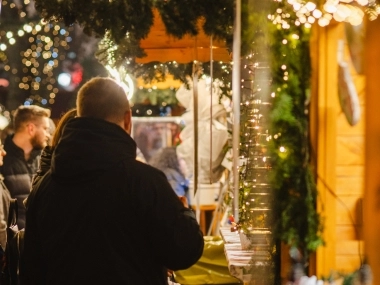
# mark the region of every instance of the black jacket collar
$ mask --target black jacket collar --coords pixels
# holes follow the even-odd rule
[[[105,170],[115,166],[122,161],[130,159],[136,160],[136,144],[132,138],[118,125],[99,119],[81,117],[70,120],[67,124],[60,140],[54,151],[52,159],[52,174],[55,179],[62,180],[70,179],[76,181],[83,181],[92,177],[97,173],[99,174]]]
[[[13,141],[14,134],[10,134],[12,135],[7,136],[4,143],[4,149],[6,150],[7,154],[17,158],[21,160],[25,161],[25,155],[23,149],[17,146]],[[37,157],[41,152],[41,150],[39,150],[33,149],[27,162],[28,163],[32,163]]]

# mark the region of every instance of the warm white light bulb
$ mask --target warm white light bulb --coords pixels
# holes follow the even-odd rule
[[[313,14],[314,17],[318,19],[322,16],[322,12],[318,9],[315,9],[312,14]]]
[[[337,9],[336,5],[330,2],[326,2],[323,7],[325,11],[332,14],[336,12],[337,10]]]
[[[369,1],[367,0],[356,0],[356,2],[360,5],[365,6],[369,4]]]
[[[307,22],[304,24],[305,28],[310,29],[311,28],[311,24]]]
[[[318,20],[318,24],[322,27],[326,26],[328,25],[330,21],[327,19],[323,17]]]
[[[307,19],[307,21],[311,24],[313,24],[315,22],[315,18],[313,16],[309,16]]]
[[[305,6],[307,10],[311,12],[312,11],[316,8],[316,4],[312,2],[307,2]]]
[[[297,2],[298,3],[294,3],[293,5],[293,9],[296,11],[297,11],[303,6],[301,4]]]
[[[307,20],[305,16],[303,16],[299,18],[299,20],[301,23],[305,23]]]

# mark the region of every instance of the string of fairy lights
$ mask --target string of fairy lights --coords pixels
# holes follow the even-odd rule
[[[292,6],[293,10],[296,12],[297,20],[295,21],[295,25],[299,25],[303,24],[307,27],[311,27],[312,24],[317,23],[323,27],[328,25],[333,20],[340,22],[347,22],[355,26],[362,24],[365,13],[369,14],[369,19],[372,20],[376,19],[380,12],[380,7],[375,0],[326,0],[320,8],[314,1],[292,0],[287,0],[287,3]],[[283,18],[274,17],[270,19],[279,23],[283,23],[284,27],[287,25]]]
[[[0,49],[0,58],[3,69],[14,76],[10,88],[17,88],[26,94],[25,105],[30,105],[35,104],[44,106],[48,106],[54,104],[56,95],[59,92],[57,78],[57,69],[66,58],[69,50],[71,41],[70,32],[71,28],[67,28],[60,24],[56,23],[46,23],[36,16],[28,17],[28,12],[34,4],[28,0],[24,0],[23,5],[19,5],[6,1],[2,1],[2,13],[18,14],[18,18],[6,21],[2,20],[0,34],[1,38]],[[16,49],[20,49],[19,53],[15,52]],[[12,91],[14,94],[18,91]],[[15,57],[11,54],[15,53]]]
[[[5,71],[17,76],[15,82],[19,89],[30,93],[30,97],[25,100],[25,104],[38,104],[45,105],[54,104],[56,95],[58,91],[57,84],[57,76],[55,72],[65,57],[70,48],[70,28],[66,28],[61,24],[54,22],[46,23],[41,21],[34,9],[34,4],[28,0],[21,1],[3,0],[2,9],[15,10],[17,17],[13,22],[20,25],[7,26],[5,30],[4,20],[0,32],[1,39],[0,48],[0,60]],[[379,5],[373,0],[326,0],[321,5],[317,1],[287,0],[285,9],[279,8],[267,18],[284,29],[288,29],[292,25],[302,25],[306,28],[310,28],[312,24],[317,23],[321,26],[326,26],[332,20],[349,22],[354,25],[358,25],[362,22],[364,14],[368,14],[370,19],[375,19],[380,11]],[[138,46],[138,42],[131,41],[131,35],[129,31],[126,35],[125,40],[116,44],[106,31],[103,43],[103,50],[107,53],[102,58],[104,62],[112,67],[127,64],[137,56],[141,56],[143,52]],[[29,43],[30,47],[23,49],[20,53],[22,65],[20,67],[11,63],[6,53],[15,48],[18,42],[26,39]],[[295,12],[296,20],[291,16],[288,8]],[[84,20],[86,15],[80,15]],[[34,11],[33,18],[30,11]],[[79,11],[72,11],[76,13],[82,13]]]

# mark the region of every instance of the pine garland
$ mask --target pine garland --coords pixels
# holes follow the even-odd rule
[[[159,11],[166,28],[167,33],[177,38],[182,38],[186,34],[194,36],[198,34],[197,21],[202,15],[202,7],[198,0],[184,0],[180,1],[176,0],[170,0],[166,1],[157,1],[156,6]]]
[[[97,55],[102,63],[112,61],[113,65],[119,66],[132,59],[144,57],[145,53],[140,46],[140,40],[146,38],[154,22],[153,9],[157,9],[164,23],[167,34],[179,39],[188,34],[194,36],[199,33],[198,22],[202,19],[204,20],[203,27],[205,34],[230,43],[232,39],[234,0],[228,0],[215,1],[209,0],[112,0],[94,0],[88,1],[66,0],[35,0],[36,9],[46,21],[62,21],[68,26],[77,23],[84,28],[84,33],[105,39],[101,42]]]
[[[120,1],[98,0],[85,1],[69,0],[35,0],[35,6],[37,10],[46,21],[62,21],[68,26],[78,22],[83,28],[85,33],[89,35],[94,35],[101,38],[108,32],[112,40],[117,44],[129,34],[135,39],[140,40],[147,36],[153,23],[153,10],[152,12],[153,1],[149,0],[128,0]]]
[[[271,140],[272,176],[271,183],[275,192],[274,207],[274,229],[275,235],[286,244],[300,248],[305,256],[314,251],[324,243],[322,237],[323,224],[321,216],[316,210],[317,191],[315,179],[310,165],[309,130],[309,113],[306,104],[309,99],[310,77],[311,71],[309,49],[309,32],[302,27],[293,25],[287,30],[271,24],[271,45],[273,86],[272,90],[276,95],[271,113],[271,131],[276,138]],[[277,8],[286,9],[281,3]],[[294,39],[292,35],[298,35],[299,39]]]

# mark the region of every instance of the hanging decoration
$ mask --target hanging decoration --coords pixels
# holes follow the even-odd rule
[[[359,98],[353,79],[351,75],[349,66],[348,62],[344,60],[343,50],[344,46],[344,42],[342,39],[338,44],[338,92],[340,105],[347,120],[350,125],[353,126],[357,124],[360,120],[361,112]]]
[[[228,138],[228,132],[226,124],[226,109],[220,102],[222,92],[219,86],[223,83],[218,80],[211,82],[211,78],[204,76],[198,82],[199,101],[198,104],[198,133],[201,134],[198,141],[199,149],[198,159],[199,169],[198,179],[200,183],[209,184],[218,182],[223,174],[224,168],[221,163],[225,155],[226,149],[226,145]],[[186,127],[180,133],[181,144],[177,147],[177,154],[180,158],[184,159],[189,169],[193,169],[194,163],[193,153],[194,147],[194,143],[193,96],[193,92],[192,83],[189,83],[190,87],[189,90],[184,84],[176,91],[176,96],[180,103],[186,108],[186,112],[182,115],[182,119]],[[212,91],[212,96],[210,93],[211,84],[213,84]],[[210,131],[210,120],[213,126]],[[210,169],[210,154],[211,156],[211,172]],[[210,139],[212,142],[212,149],[210,146]],[[209,113],[212,106],[212,114]]]

